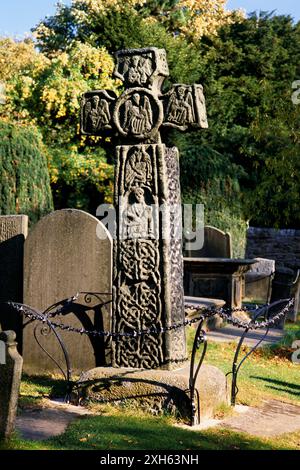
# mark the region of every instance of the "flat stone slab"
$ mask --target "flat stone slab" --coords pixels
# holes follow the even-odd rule
[[[204,297],[184,296],[184,300],[186,307],[186,310],[189,311],[188,307],[186,306],[200,307],[204,309],[206,309],[214,307],[220,308],[224,306],[225,305],[225,301],[220,299],[208,298]]]
[[[244,330],[240,328],[232,326],[226,326],[222,328],[214,331],[207,331],[208,341],[221,342],[227,342],[225,343],[234,342],[238,342]],[[280,329],[270,329],[267,336],[264,340],[260,345],[260,347],[277,343],[282,339],[284,335],[284,331]],[[244,341],[244,344],[251,347],[255,346],[260,339],[262,338],[266,331],[265,328],[257,331],[249,331],[248,335]]]
[[[237,432],[247,433],[253,436],[262,437],[273,437],[288,433],[300,431],[300,406],[286,403],[276,400],[266,400],[261,408],[245,407],[236,407],[239,412],[239,415],[228,418],[222,421],[219,425],[219,427],[230,429]]]
[[[16,429],[21,435],[24,440],[28,440],[41,441],[63,434],[70,423],[79,417],[92,414],[86,409],[80,406],[66,405],[68,404],[49,401],[47,404],[48,408],[39,408],[23,410],[20,416],[17,417],[16,424]]]

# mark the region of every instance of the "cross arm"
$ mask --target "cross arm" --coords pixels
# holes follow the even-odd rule
[[[89,135],[100,136],[109,133],[113,128],[113,114],[117,96],[113,91],[101,90],[95,90],[83,94],[81,102],[81,133],[84,135]]]
[[[163,127],[172,127],[184,131],[190,129],[208,128],[205,100],[202,85],[198,84],[191,85],[175,84],[162,98],[164,109],[164,118]]]

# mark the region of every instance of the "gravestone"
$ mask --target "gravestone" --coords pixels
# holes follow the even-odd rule
[[[112,243],[111,236],[101,222],[94,217],[80,210],[67,209],[54,212],[41,219],[29,234],[25,244],[24,269],[24,303],[42,312],[51,305],[64,299],[69,298],[78,292],[92,292],[102,294],[96,298],[81,296],[76,304],[72,313],[60,316],[58,320],[65,324],[78,328],[84,328],[88,330],[111,330],[111,303],[102,308],[98,307],[100,300],[107,302],[111,301],[112,285],[111,277],[112,267]],[[34,322],[25,326],[23,351],[24,363],[24,370],[29,373],[53,372],[57,370],[55,365],[41,349],[35,340],[34,335],[38,335],[38,340],[48,352],[52,356],[62,365],[63,356],[55,335],[39,322]],[[59,334],[62,338],[69,353],[73,369],[79,371],[98,365],[110,364],[110,345],[104,344],[101,338],[95,338],[59,330]],[[24,323],[29,322],[25,318]]]
[[[208,225],[204,227],[204,241],[202,249],[187,251],[185,254],[186,257],[191,257],[195,258],[199,257],[204,258],[208,257],[217,258],[232,258],[232,246],[231,237],[230,233],[226,233],[214,227]]]
[[[176,84],[164,95],[161,89],[163,82],[169,73],[165,49],[151,48],[124,50],[116,53],[116,63],[115,76],[124,82],[125,91],[119,98],[111,91],[99,90],[89,92],[83,95],[81,110],[81,132],[87,135],[119,135],[122,143],[116,150],[117,160],[115,172],[115,206],[117,213],[116,239],[114,243],[113,300],[113,331],[132,334],[137,331],[148,330],[149,334],[121,338],[113,344],[113,367],[152,368],[174,368],[186,360],[185,328],[168,331],[162,335],[149,332],[151,328],[159,329],[184,321],[183,268],[180,212],[177,206],[181,204],[179,176],[178,149],[168,148],[161,142],[160,130],[171,128],[182,130],[208,128],[203,90],[201,85]]]
[[[232,246],[230,233],[226,233],[212,226],[204,226],[204,236],[202,248],[195,250],[185,250],[184,254],[186,258],[184,264],[184,290],[186,296],[192,296],[208,298],[217,298],[226,300],[228,306],[235,307],[241,305],[241,298],[242,276],[234,276],[230,278],[226,276],[221,276],[221,271],[219,271],[221,264],[221,260],[218,266],[216,276],[212,271],[210,266],[205,267],[205,273],[201,272],[198,266],[194,269],[189,262],[189,258],[209,258],[214,259],[221,258],[232,258]],[[221,320],[216,317],[210,321],[211,329],[222,325]]]
[[[3,303],[8,301],[23,302],[23,258],[24,242],[27,236],[28,230],[28,217],[25,215],[9,215],[7,216],[0,216],[0,324],[2,330],[12,330],[16,332],[19,345],[21,346],[22,328],[22,321],[19,315]]]
[[[16,336],[15,331],[8,331],[0,333],[1,356],[0,357],[0,440],[10,438],[15,428],[15,424],[17,409],[23,362],[22,358],[17,351]],[[3,356],[3,349],[5,353]]]
[[[249,300],[260,301],[267,304],[270,300],[272,282],[272,278],[275,272],[275,260],[273,260],[262,258],[255,258],[256,263],[252,265],[249,270],[245,275],[245,298]]]

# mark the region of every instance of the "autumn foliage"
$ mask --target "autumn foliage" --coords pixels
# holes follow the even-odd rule
[[[263,13],[245,18],[242,12],[227,11],[225,0],[90,0],[73,0],[71,6],[58,5],[55,15],[44,19],[34,29],[34,40],[15,41],[7,38],[0,39],[0,83],[5,86],[5,103],[0,105],[0,119],[8,123],[34,127],[42,134],[49,168],[55,207],[76,207],[94,212],[99,203],[112,201],[114,144],[107,139],[83,137],[79,131],[80,94],[93,89],[110,89],[120,94],[122,84],[113,78],[114,59],[112,54],[118,49],[154,46],[166,48],[171,78],[165,82],[166,89],[172,83],[203,83],[208,108],[209,130],[184,136],[174,133],[165,137],[167,144],[177,145],[180,149],[183,193],[185,202],[200,202],[205,203],[207,222],[224,230],[244,232],[247,222],[262,225],[300,228],[299,195],[299,106],[294,106],[291,100],[292,82],[300,79],[300,24],[295,24],[290,17]]]

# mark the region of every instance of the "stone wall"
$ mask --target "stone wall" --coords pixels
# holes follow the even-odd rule
[[[300,268],[300,230],[284,229],[279,230],[267,228],[259,228],[249,227],[247,235],[246,257],[252,258],[261,257],[276,260],[276,266],[283,266],[295,269]]]

